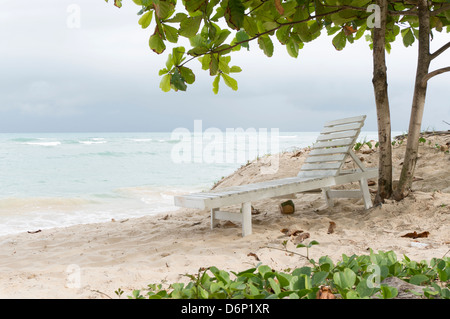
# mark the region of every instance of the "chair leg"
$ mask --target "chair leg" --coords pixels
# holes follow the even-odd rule
[[[252,224],[251,207],[251,203],[249,202],[244,202],[246,203],[242,203],[242,236],[244,237],[252,234]]]
[[[359,182],[362,195],[364,201],[365,209],[368,209],[372,207],[373,206],[370,193],[369,191],[367,178],[364,177],[359,180]]]
[[[332,198],[329,196],[329,192],[330,188],[326,187],[328,188],[322,188],[322,193],[328,207],[332,207],[334,206],[334,202]]]
[[[211,210],[211,230],[215,227],[217,226],[218,222],[217,218],[216,220],[215,212],[219,210],[219,208],[214,208],[212,209]]]

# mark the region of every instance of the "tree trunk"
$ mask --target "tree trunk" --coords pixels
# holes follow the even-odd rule
[[[394,192],[394,198],[399,201],[409,195],[411,187],[417,160],[421,126],[425,102],[427,86],[427,82],[422,80],[428,73],[431,59],[429,50],[430,38],[430,21],[429,12],[427,4],[427,0],[418,0],[418,6],[419,28],[418,59],[413,99],[405,155],[402,169],[398,185]]]
[[[378,191],[375,200],[375,205],[382,203],[387,198],[391,197],[392,193],[392,156],[391,133],[390,112],[388,95],[387,70],[385,56],[385,35],[387,15],[387,0],[377,0],[377,4],[380,8],[380,28],[374,28],[373,33],[373,84],[375,97],[377,114],[378,133],[379,145],[380,149],[379,164]]]

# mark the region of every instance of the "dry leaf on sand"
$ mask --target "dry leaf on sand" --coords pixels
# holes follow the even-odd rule
[[[308,233],[302,233],[297,236],[291,236],[291,241],[295,244],[299,244],[305,240],[306,239],[310,237],[310,234]]]
[[[427,238],[430,233],[427,231],[421,232],[423,233],[418,233],[415,231],[412,233],[408,233],[404,235],[400,236],[403,237],[416,239],[414,238]]]
[[[251,252],[246,255],[249,256],[256,258],[255,259],[257,260],[255,261],[260,261],[259,257],[254,253],[251,253]]]
[[[329,227],[327,233],[327,234],[331,234],[335,232],[334,231],[336,227],[336,223],[331,221],[330,223],[329,221]]]

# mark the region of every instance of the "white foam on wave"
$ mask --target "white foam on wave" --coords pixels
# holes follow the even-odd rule
[[[88,140],[79,141],[80,144],[84,144],[88,145],[95,144],[105,144],[107,142],[104,138],[98,137],[94,137],[96,138],[90,138],[92,139]]]
[[[153,141],[153,139],[151,138],[134,138],[130,139],[131,141],[138,142],[146,142]]]
[[[56,146],[61,145],[61,142],[57,141],[54,141],[50,142],[25,142],[21,144],[31,145],[46,146]]]

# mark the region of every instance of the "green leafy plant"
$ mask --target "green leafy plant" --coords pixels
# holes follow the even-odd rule
[[[196,275],[185,274],[191,280],[187,283],[174,283],[165,288],[160,284],[149,284],[146,294],[139,290],[134,290],[129,298],[136,299],[148,298],[152,299],[177,298],[188,299],[277,299],[281,298],[298,299],[316,299],[323,284],[329,286],[336,297],[341,299],[376,298],[390,299],[395,297],[399,294],[397,288],[381,283],[385,278],[394,276],[412,284],[423,286],[423,293],[417,295],[423,298],[437,298],[450,299],[449,281],[450,277],[450,258],[446,257],[417,262],[411,260],[406,256],[399,260],[393,251],[375,253],[371,250],[369,255],[353,256],[342,255],[342,260],[335,263],[327,256],[320,257],[317,263],[310,258],[311,266],[305,266],[289,271],[277,271],[266,265],[260,263],[254,267],[240,272],[228,272],[215,267],[201,268]],[[313,241],[301,247],[311,248]],[[122,295],[123,291],[119,288],[115,294]]]
[[[295,247],[300,248],[305,247],[307,251],[307,259],[309,259],[309,248],[310,248],[315,245],[319,245],[319,242],[318,242],[314,240],[311,241],[307,244],[300,243]]]

